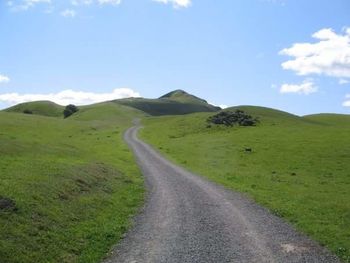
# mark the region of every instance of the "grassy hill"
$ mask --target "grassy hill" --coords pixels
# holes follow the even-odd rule
[[[200,99],[181,90],[176,90],[165,95],[157,99],[132,98],[117,100],[113,102],[135,108],[153,116],[170,115],[180,115],[198,112],[215,112],[221,109],[209,104],[204,100]]]
[[[205,100],[193,95],[186,92],[182,90],[175,90],[173,91],[168,93],[160,97],[159,99],[166,99],[179,102],[185,103],[189,103],[206,105],[209,104]]]
[[[139,117],[139,118],[147,116],[145,113],[134,108],[126,106],[111,102],[105,102],[103,103],[99,103],[86,106],[80,106],[78,112],[72,115],[69,119],[71,120],[94,121],[114,121],[118,123],[122,122],[123,123],[127,122],[128,124],[134,118]]]
[[[331,126],[331,125],[340,126],[350,126],[350,115],[338,114],[316,114],[314,115],[308,115],[303,117],[304,119],[312,121],[317,123],[326,125]]]
[[[154,116],[167,115],[179,115],[200,112],[214,112],[220,110],[220,108],[209,104],[204,100],[181,90],[175,90],[157,99],[133,98],[121,99],[108,102],[100,103],[84,106],[79,106],[82,112],[74,113],[75,119],[81,119],[85,120],[93,118],[103,120],[113,117],[112,114],[125,114],[124,108],[129,107],[135,109],[134,111],[126,110],[126,112],[131,112],[131,114],[135,114],[140,111]],[[59,105],[49,101],[36,101],[34,102],[29,102],[16,105],[5,110],[7,112],[25,113],[25,111],[28,111],[35,115],[38,115],[54,117],[63,117],[64,106]]]
[[[255,127],[217,127],[213,125],[208,129],[206,119],[214,113],[199,113],[182,116],[169,116],[144,120],[145,127],[141,133],[142,138],[152,144],[172,160],[189,169],[229,188],[245,193],[255,199],[259,203],[267,207],[276,214],[284,218],[334,252],[346,262],[350,262],[350,190],[350,164],[349,160],[350,152],[350,116],[344,115],[321,115],[300,117],[276,110],[261,107],[239,106],[230,109],[241,109],[254,116],[260,118],[260,124]],[[249,147],[253,152],[246,151]]]
[[[302,118],[296,115],[294,115],[290,113],[278,110],[264,107],[254,106],[248,106],[242,105],[244,106],[239,106],[231,107],[224,110],[227,110],[234,111],[238,109],[243,111],[251,115],[259,118],[260,119],[264,120],[264,123],[272,123],[270,124],[276,123],[293,122],[298,122],[302,121]]]
[[[86,107],[82,107],[80,113],[68,119],[55,118],[7,112],[0,112],[0,183],[0,262],[12,263],[69,262],[98,262],[119,239],[129,226],[129,219],[137,210],[143,199],[143,181],[132,155],[122,139],[123,130],[130,126],[133,117],[143,117],[137,110],[110,103]],[[53,116],[52,104],[48,104],[50,113],[40,112],[40,114]]]
[[[134,118],[142,118],[145,126],[140,135],[171,159],[187,168],[229,188],[245,193],[278,215],[293,223],[296,227],[328,247],[346,262],[350,262],[350,205],[349,178],[350,164],[347,159],[350,154],[350,115],[325,114],[311,115],[302,117],[269,108],[248,106],[231,107],[227,110],[240,109],[261,120],[257,127],[221,127],[214,125],[208,126],[205,120],[220,109],[203,100],[179,89],[156,99],[131,98],[78,107],[79,111],[67,119],[63,119],[63,106],[44,101],[19,104],[0,113],[0,225],[0,259],[7,263],[38,262],[99,262],[113,244],[117,242],[128,227],[130,215],[134,215],[143,200],[143,181],[132,155],[122,139],[122,132],[130,126]],[[24,110],[29,110],[33,114],[23,114]],[[253,152],[246,151],[249,147]]]
[[[62,117],[63,119],[63,113],[64,107],[49,101],[34,101],[36,102],[31,102],[23,103],[16,105],[5,110],[7,112],[25,113],[23,112],[25,111],[29,111],[33,113],[31,114],[38,115],[54,117]]]

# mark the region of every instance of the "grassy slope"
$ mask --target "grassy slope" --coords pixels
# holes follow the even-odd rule
[[[350,119],[349,115],[337,114],[314,114],[316,115],[312,115],[304,116],[304,120],[305,119],[321,124],[329,126],[349,127],[350,125]]]
[[[257,127],[244,127],[228,128],[218,127],[206,128],[205,118],[213,114],[203,113],[184,116],[153,118],[145,121],[145,128],[140,135],[170,158],[189,169],[229,188],[246,193],[260,203],[271,209],[276,214],[292,222],[295,226],[323,244],[327,246],[345,261],[350,262],[350,177],[349,173],[350,169],[350,117],[322,115],[302,118],[282,112],[256,107],[239,107],[256,116],[260,116],[261,124]],[[253,148],[253,153],[244,152],[246,147]]]
[[[206,105],[206,106],[208,105],[207,101],[204,100],[200,98],[190,94],[182,90],[176,90],[171,92],[170,92],[160,97],[160,99],[166,99],[184,103],[188,103]]]
[[[33,114],[38,115],[54,117],[62,117],[63,119],[63,113],[64,107],[49,101],[34,101],[36,102],[31,102],[19,104],[7,109],[6,111],[8,112],[12,112],[23,113],[24,110],[29,110],[33,112]]]
[[[18,211],[0,211],[0,261],[8,263],[31,262],[99,262],[113,244],[117,242],[129,224],[129,217],[135,213],[143,198],[143,180],[130,152],[122,140],[122,131],[131,124],[131,116],[143,116],[134,110],[124,107],[106,104],[100,104],[96,106],[83,107],[77,115],[69,119],[52,118],[32,115],[0,112],[0,157],[0,196],[16,200]],[[105,121],[97,120],[101,115]]]
[[[134,117],[142,117],[146,116],[146,114],[136,109],[111,102],[106,102],[85,106],[79,107],[79,111],[75,114],[70,117],[70,120],[91,121],[96,121],[108,123],[112,122],[131,125],[130,124]]]
[[[181,90],[177,90],[169,93],[165,95],[158,99],[131,98],[119,100],[114,101],[117,103],[135,108],[145,112],[151,115],[157,116],[166,115],[179,115],[192,113],[197,112],[214,112],[219,109],[209,104],[205,101],[187,93]]]

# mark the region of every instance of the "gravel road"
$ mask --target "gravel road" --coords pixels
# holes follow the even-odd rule
[[[279,262],[283,263],[294,262],[323,262],[327,263],[339,262],[337,258],[313,241],[298,232],[291,226],[262,207],[240,194],[223,188],[183,169],[168,161],[151,147],[137,138],[138,125],[129,129],[125,134],[125,139],[133,151],[145,177],[148,190],[148,195],[146,203],[140,215],[136,217],[133,228],[109,256],[105,263],[163,263],[167,262],[174,263],[198,262],[203,263],[248,262]]]

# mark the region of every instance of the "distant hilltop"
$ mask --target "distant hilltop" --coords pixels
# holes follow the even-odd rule
[[[200,112],[215,112],[221,110],[221,108],[210,104],[205,100],[188,93],[183,90],[175,90],[156,99],[138,98],[131,98],[121,99],[100,103],[93,104],[86,106],[82,106],[82,108],[87,108],[92,109],[105,103],[113,103],[134,108],[152,116],[171,115],[179,115]],[[57,117],[61,116],[64,109],[64,107],[49,101],[37,101],[33,102],[22,103],[4,110],[8,112],[20,112],[24,113],[29,112],[33,114],[47,116]]]

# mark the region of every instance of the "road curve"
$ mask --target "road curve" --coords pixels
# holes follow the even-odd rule
[[[313,241],[298,232],[292,227],[279,218],[273,215],[266,209],[256,204],[242,195],[225,189],[185,170],[168,161],[148,145],[137,138],[138,125],[129,129],[125,134],[125,140],[133,150],[146,181],[148,195],[144,210],[135,218],[134,226],[109,256],[105,263],[175,263],[198,262],[202,263],[249,262],[279,262],[283,263],[294,262],[323,262],[327,263],[339,262],[337,258]]]

